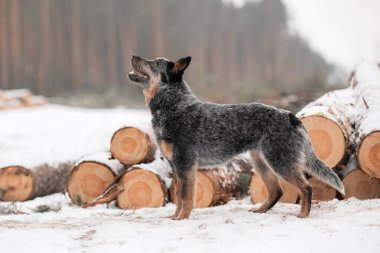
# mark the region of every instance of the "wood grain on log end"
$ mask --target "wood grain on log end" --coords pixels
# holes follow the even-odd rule
[[[372,178],[365,173],[359,169],[355,169],[343,178],[343,182],[345,189],[345,194],[344,198],[346,199],[351,197],[355,197],[362,200],[367,199],[380,198],[380,179]]]
[[[67,189],[70,198],[74,204],[80,205],[84,205],[93,200],[97,197],[104,192],[104,190],[112,184],[115,180],[115,176],[111,169],[105,165],[97,162],[86,162],[88,161],[79,163],[72,171],[67,185]]]
[[[136,209],[149,207],[150,208],[162,207],[165,203],[166,191],[161,180],[158,175],[150,171],[137,168],[133,168],[121,177],[119,181],[119,186],[124,190],[117,196],[117,203],[120,208],[125,209]]]
[[[127,127],[119,129],[115,132],[111,140],[110,150],[113,157],[119,160],[121,163],[129,165],[143,162],[147,163],[153,160],[156,149],[156,145],[152,141],[147,133],[145,133],[139,129],[134,127]]]
[[[251,199],[253,203],[262,203],[266,200],[268,196],[268,192],[266,187],[260,176],[258,174],[254,174],[251,179],[250,188]],[[280,180],[280,185],[283,191],[283,195],[279,201],[283,203],[296,203],[298,199],[298,188],[288,183],[283,180]]]
[[[213,201],[214,195],[214,186],[212,181],[206,173],[202,171],[197,171],[196,179],[194,205],[195,208],[203,208],[211,206]],[[170,200],[177,205],[178,202],[176,194],[176,187],[174,183],[172,183],[170,189]]]
[[[369,134],[365,137],[359,146],[358,155],[358,161],[361,169],[365,172],[372,177],[380,178],[380,131],[376,131]]]
[[[23,167],[19,166],[8,166],[10,167],[0,168],[0,199],[4,201],[24,201],[30,198],[32,194],[33,190],[33,177],[31,171]]]
[[[313,178],[311,178],[308,180],[311,185],[312,185],[313,190],[313,194],[312,199],[318,201],[327,201],[331,200],[335,198],[337,193],[335,189],[317,179]]]
[[[328,166],[332,168],[339,164],[345,156],[347,147],[346,138],[340,127],[333,121],[327,118],[320,116],[309,116],[302,119],[302,123],[304,124],[308,132],[312,142],[313,148],[317,156]]]

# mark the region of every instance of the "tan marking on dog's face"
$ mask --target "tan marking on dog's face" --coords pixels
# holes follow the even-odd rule
[[[150,78],[149,83],[149,87],[143,89],[143,93],[145,98],[146,105],[148,106],[155,95],[159,87],[160,82],[160,78],[159,76],[155,76],[151,75]]]
[[[172,160],[173,158],[173,144],[169,143],[165,141],[161,141],[160,144],[161,150],[164,155],[168,160]]]

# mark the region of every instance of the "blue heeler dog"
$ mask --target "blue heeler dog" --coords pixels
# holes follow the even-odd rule
[[[249,210],[254,212],[263,213],[271,209],[281,197],[283,193],[279,184],[279,177],[299,188],[301,200],[301,212],[298,217],[306,217],[310,214],[312,189],[306,178],[310,176],[317,178],[344,194],[344,187],[337,175],[320,160],[316,157],[306,130],[299,119],[290,112],[259,103],[241,104],[218,104],[199,101],[182,78],[185,69],[190,65],[191,57],[182,58],[175,63],[163,58],[148,60],[138,56],[133,56],[131,62],[134,71],[129,74],[129,79],[142,87],[146,103],[149,107],[153,117],[152,122],[153,128],[162,152],[172,166],[177,191],[178,203],[175,213],[171,218],[177,220],[188,218],[193,208],[193,201],[196,171],[198,166],[210,166],[224,163],[238,154],[249,151],[254,163],[254,167],[261,177],[268,190],[268,199],[256,210]]]

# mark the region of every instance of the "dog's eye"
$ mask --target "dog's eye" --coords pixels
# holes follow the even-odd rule
[[[159,62],[157,61],[155,61],[154,64],[157,68],[159,66]]]

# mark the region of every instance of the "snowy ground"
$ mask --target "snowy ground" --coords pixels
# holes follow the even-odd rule
[[[62,193],[49,196],[9,207],[25,214],[0,215],[0,252],[90,252],[240,252],[308,252],[346,252],[380,252],[380,200],[361,201],[354,199],[313,204],[310,218],[300,219],[295,216],[299,210],[299,206],[292,204],[278,204],[268,214],[254,214],[246,211],[253,207],[248,198],[241,201],[231,201],[226,205],[203,209],[196,209],[189,220],[173,221],[167,218],[174,210],[173,203],[158,209],[123,210],[112,208],[108,208],[104,205],[88,209],[82,209],[68,205],[68,201]],[[57,210],[41,213],[34,212],[40,205],[48,205]],[[11,203],[0,203],[3,210],[8,208]]]
[[[304,219],[297,218],[300,206],[290,204],[278,204],[268,214],[254,214],[246,211],[253,207],[248,198],[241,201],[232,201],[225,205],[206,209],[196,209],[189,220],[175,221],[165,218],[174,212],[174,204],[169,204],[163,208],[126,211],[103,205],[87,209],[71,206],[67,197],[61,193],[49,196],[22,203],[14,203],[0,202],[0,252],[161,252],[234,252],[246,250],[257,252],[319,252],[380,252],[380,199],[364,201],[353,199],[313,204],[310,218]],[[72,108],[62,106],[50,105],[45,107],[5,111],[0,111],[0,167],[12,164],[34,166],[44,162],[53,163],[68,160],[76,161],[86,154],[106,150],[112,133],[120,126],[138,122],[149,122],[150,116],[146,111],[128,110],[123,108],[102,110]]]

